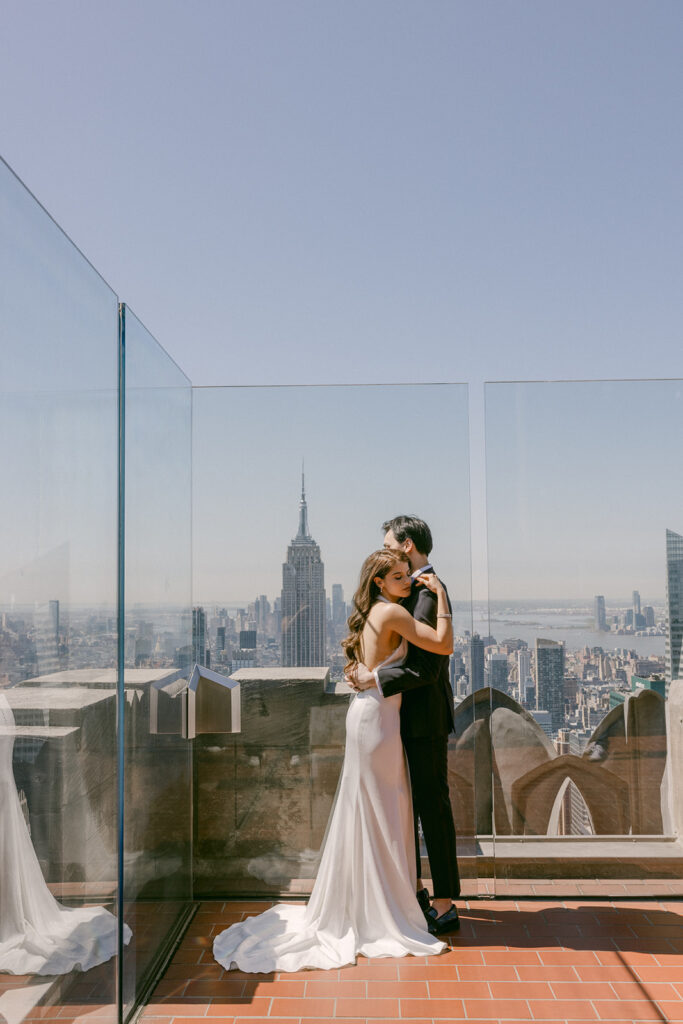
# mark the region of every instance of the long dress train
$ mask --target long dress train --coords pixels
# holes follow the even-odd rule
[[[0,971],[15,974],[61,975],[74,970],[84,971],[113,957],[117,950],[117,919],[103,907],[67,908],[58,903],[47,887],[25,822],[14,780],[12,765],[15,726],[14,717],[6,697],[0,692]],[[132,934],[124,924],[124,941],[128,942]]]
[[[400,732],[401,694],[384,699],[374,687],[354,696],[347,715],[345,756],[337,796],[312,894],[307,906],[281,904],[224,930],[215,940],[213,950],[216,960],[227,969],[234,968],[249,972],[294,971],[304,968],[332,969],[355,962],[357,954],[373,957],[396,957],[440,953],[446,945],[430,934],[415,895],[416,870],[410,786]],[[405,655],[404,640],[382,665]]]

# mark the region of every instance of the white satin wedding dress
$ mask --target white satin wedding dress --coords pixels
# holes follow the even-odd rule
[[[372,957],[400,957],[411,954],[424,956],[441,952],[446,945],[430,934],[415,895],[416,872],[410,785],[400,733],[401,694],[384,699],[375,688],[354,695],[347,713],[345,759],[317,876],[308,905],[281,904],[224,930],[214,941],[213,953],[222,966],[249,972],[296,971],[303,968],[331,969],[355,962],[357,954]],[[403,657],[406,648],[405,640],[381,665]]]
[[[14,780],[12,766],[15,720],[6,697],[0,691],[0,972],[24,975],[60,975],[75,970],[84,971],[113,957],[117,949],[117,919],[103,907],[67,908],[56,902],[45,883],[24,818]],[[124,941],[128,942],[131,936],[130,930],[124,925]]]

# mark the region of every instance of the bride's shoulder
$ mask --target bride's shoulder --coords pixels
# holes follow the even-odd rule
[[[389,620],[395,620],[397,616],[404,614],[410,614],[400,604],[387,601],[378,601],[371,607],[369,616],[377,623]]]

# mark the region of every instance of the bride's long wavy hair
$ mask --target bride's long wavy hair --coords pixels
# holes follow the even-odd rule
[[[361,635],[370,610],[380,594],[379,587],[375,581],[376,577],[384,579],[389,571],[399,564],[409,564],[409,559],[403,552],[386,549],[381,549],[374,552],[366,558],[361,568],[358,587],[353,598],[354,610],[347,620],[349,635],[343,640],[341,645],[347,658],[345,672],[362,661],[361,646]]]

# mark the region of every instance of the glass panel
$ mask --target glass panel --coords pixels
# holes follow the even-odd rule
[[[166,952],[186,920],[192,895],[191,868],[191,746],[182,734],[191,651],[191,392],[189,381],[128,308],[122,312],[125,359],[125,778],[123,895],[126,921],[135,933],[125,952],[123,971],[123,1016],[144,994]]]
[[[117,927],[117,830],[116,691],[117,673],[117,452],[118,312],[116,296],[6,166],[0,162],[0,298],[3,332],[0,472],[4,488],[0,533],[0,976],[0,1019],[15,1022],[40,1016],[73,1016],[86,1010],[104,1021],[115,1019]]]
[[[193,389],[193,534],[195,659],[212,670],[240,680],[240,733],[199,732],[195,741],[195,884],[198,895],[309,893],[340,772],[344,748],[344,722],[351,694],[341,678],[344,661],[340,645],[363,558],[382,544],[381,522],[395,514],[417,512],[430,523],[435,540],[434,563],[450,589],[458,647],[450,665],[458,698],[465,692],[463,653],[471,631],[467,390],[466,385],[422,386],[403,387],[253,388]],[[476,859],[474,855],[474,762],[452,739],[449,758],[451,793],[458,829],[460,864],[468,893],[476,888]],[[311,569],[306,599],[291,606],[290,585],[302,576],[294,564],[297,532],[307,539],[316,567]],[[301,503],[302,462],[305,468],[305,506]],[[214,699],[227,705],[228,691]]]
[[[493,689],[489,732],[493,751],[497,874],[504,891],[645,893],[666,892],[680,873],[679,827],[682,805],[679,736],[674,730],[667,745],[667,707],[680,703],[680,668],[674,663],[679,650],[683,572],[683,478],[677,470],[683,408],[683,388],[679,381],[486,385],[486,417],[491,638],[487,647],[488,662],[507,667],[507,680]]]

